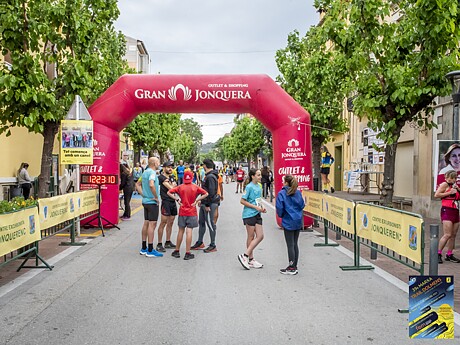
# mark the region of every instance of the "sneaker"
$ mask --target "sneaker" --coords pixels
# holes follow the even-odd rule
[[[328,193],[330,192],[327,190],[323,190],[323,192],[327,194]]]
[[[188,260],[196,258],[195,257],[195,255],[191,253],[186,253],[184,257],[184,260]]]
[[[331,188],[331,193],[334,193],[335,191],[335,190],[332,186]]]
[[[446,255],[445,260],[446,261],[448,261],[456,263],[460,263],[460,259],[456,258],[453,254],[449,255]]]
[[[156,247],[156,251],[161,252],[166,252],[165,247],[164,249],[163,245],[157,245]]]
[[[146,256],[149,257],[163,257],[163,254],[153,249],[151,250],[153,251],[147,251]]]
[[[213,247],[213,245],[209,245],[206,249],[203,250],[204,253],[208,253],[217,251],[215,244]]]
[[[165,244],[165,246],[164,247],[168,249],[175,249],[176,247],[177,246],[170,241],[166,241]]]
[[[241,264],[246,270],[250,270],[250,268],[249,264],[248,259],[244,254],[240,254],[239,256],[238,254],[238,259]]]
[[[442,254],[438,254],[438,264],[443,264]]]
[[[180,252],[178,250],[174,250],[171,255],[172,256],[176,258],[180,258]]]
[[[204,243],[197,242],[190,248],[193,250],[197,250],[205,248],[205,247]]]
[[[289,275],[294,275],[298,274],[298,272],[296,268],[289,266],[288,267],[284,269],[280,269],[280,273],[282,274]]]
[[[146,249],[140,249],[139,254],[142,255],[146,255],[148,251],[147,247]]]
[[[257,261],[253,259],[249,261],[249,267],[251,268],[260,269],[258,268],[263,268],[263,264],[262,264]]]

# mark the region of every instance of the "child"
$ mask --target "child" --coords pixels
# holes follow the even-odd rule
[[[441,198],[442,203],[441,212],[441,218],[443,226],[443,237],[440,239],[438,249],[438,263],[443,264],[442,255],[442,250],[447,244],[447,253],[445,259],[446,261],[450,261],[459,264],[460,260],[454,256],[452,252],[454,247],[456,235],[459,227],[459,213],[458,202],[460,196],[456,182],[457,180],[457,172],[454,170],[450,170],[445,173],[445,182],[441,183],[436,191],[434,196],[437,198]]]
[[[247,184],[240,202],[244,206],[243,211],[243,223],[245,224],[247,232],[247,248],[244,254],[239,255],[238,259],[242,266],[247,270],[251,268],[261,268],[264,266],[253,258],[253,251],[256,247],[263,239],[264,235],[263,230],[261,213],[266,213],[266,209],[261,205],[262,189],[260,184],[261,178],[261,171],[253,168],[249,172],[248,177],[245,184]]]
[[[291,175],[285,175],[284,180],[283,187],[276,197],[276,209],[278,217],[282,218],[282,225],[287,246],[289,263],[288,267],[284,269],[280,269],[280,273],[290,275],[295,275],[298,273],[297,268],[299,255],[298,240],[300,231],[303,226],[303,209],[305,205],[305,202],[300,191],[297,190],[298,184],[297,180]]]
[[[184,233],[186,229],[186,252],[183,260],[189,260],[194,258],[194,255],[190,251],[192,239],[192,232],[193,228],[198,227],[198,216],[196,208],[197,202],[207,197],[208,193],[203,189],[192,183],[193,179],[193,171],[184,171],[183,184],[180,185],[169,190],[167,194],[172,198],[179,202],[180,207],[178,221],[179,231],[178,231],[176,248],[172,253],[172,257],[180,258],[180,248]],[[179,195],[178,199],[174,194],[175,194]]]

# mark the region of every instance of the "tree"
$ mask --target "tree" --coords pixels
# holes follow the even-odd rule
[[[388,206],[392,202],[397,142],[404,125],[408,122],[413,122],[421,128],[431,128],[433,125],[431,117],[435,96],[449,94],[448,86],[444,77],[447,72],[458,68],[460,31],[458,2],[449,0],[354,0],[350,1],[326,0],[315,0],[315,7],[326,12],[321,30],[325,38],[332,41],[336,50],[344,54],[346,58],[346,68],[352,81],[356,94],[354,101],[354,111],[358,116],[367,118],[372,129],[381,131],[378,137],[385,141],[384,180],[382,186],[382,203]],[[391,20],[393,14],[399,18]]]
[[[165,160],[166,153],[177,139],[177,133],[179,132],[181,121],[180,119],[181,115],[176,113],[172,114],[144,113],[136,117],[126,128],[131,135],[131,140],[136,151],[145,150],[143,151],[148,152],[151,157],[155,149],[159,154],[161,160]]]
[[[185,160],[189,162],[192,162],[198,159],[198,154],[201,148],[203,137],[201,126],[197,122],[192,119],[185,119],[181,121],[180,127],[183,133],[187,133],[191,138],[193,142],[193,147],[191,152]]]
[[[311,125],[314,173],[315,178],[319,178],[321,156],[320,147],[326,142],[331,140],[331,132],[346,132],[347,124],[341,115],[343,101],[347,94],[346,81],[347,77],[344,58],[343,54],[328,47],[327,42],[319,27],[311,27],[305,37],[301,38],[296,30],[288,36],[287,48],[276,51],[276,62],[282,75],[277,78],[284,90],[311,114]]]
[[[194,162],[197,157],[195,155],[192,159],[192,154],[195,148],[195,143],[192,137],[188,133],[181,131],[177,136],[177,134],[172,142],[170,147],[171,151],[175,158],[176,162],[180,160],[191,163]]]
[[[46,197],[52,165],[52,150],[60,122],[66,114],[78,93],[86,104],[90,104],[128,68],[122,59],[125,49],[124,35],[115,32],[113,24],[119,14],[116,0],[98,1],[85,0],[75,1],[27,0],[14,0],[0,2],[0,45],[3,55],[9,57],[12,65],[10,69],[2,64],[0,68],[0,107],[2,115],[0,119],[0,133],[10,134],[10,128],[14,126],[22,126],[35,133],[41,133],[44,139],[41,168],[39,179],[39,197]]]
[[[264,128],[260,122],[253,118],[246,117],[236,121],[236,126],[232,129],[229,142],[230,144],[228,148],[227,148],[229,155],[236,159],[247,158],[251,159],[255,157],[257,153],[259,153],[264,144],[263,128]]]

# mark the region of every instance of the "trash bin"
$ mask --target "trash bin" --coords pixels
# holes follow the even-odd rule
[[[16,197],[22,196],[22,188],[17,185],[10,185],[9,192],[9,200],[14,199],[12,198]]]

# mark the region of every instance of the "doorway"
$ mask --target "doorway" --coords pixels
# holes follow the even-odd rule
[[[342,146],[340,143],[340,145],[334,147],[334,187],[336,191],[341,191],[342,189],[343,174],[342,163]]]

